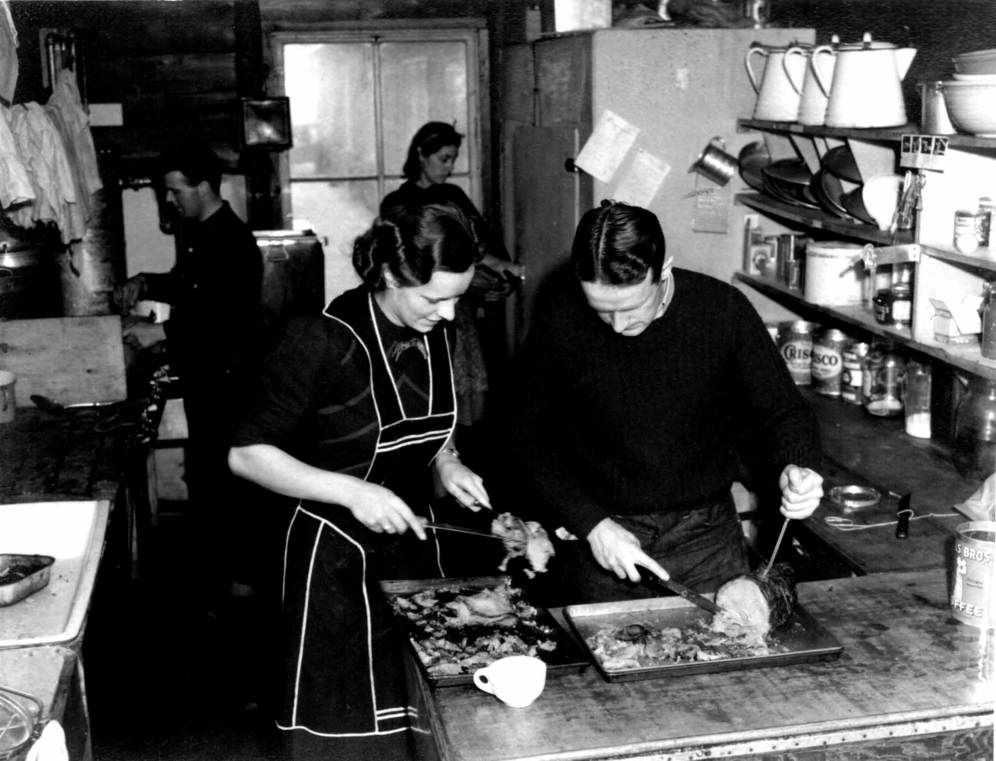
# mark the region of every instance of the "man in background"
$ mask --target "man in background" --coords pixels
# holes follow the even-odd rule
[[[169,273],[137,273],[116,290],[115,299],[126,315],[140,298],[170,304],[170,318],[165,322],[166,354],[172,371],[179,379],[188,429],[188,442],[185,454],[185,478],[189,496],[194,554],[187,559],[210,574],[203,603],[214,613],[230,596],[250,593],[247,582],[253,578],[252,568],[246,568],[256,524],[245,482],[232,476],[226,462],[234,425],[257,374],[263,262],[254,235],[220,195],[221,162],[207,144],[190,143],[168,150],[160,157],[159,170],[168,209],[175,216],[170,226],[177,239],[177,259]]]

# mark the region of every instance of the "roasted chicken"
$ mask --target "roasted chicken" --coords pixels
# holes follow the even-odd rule
[[[556,553],[546,532],[537,521],[525,521],[509,513],[501,513],[492,520],[491,533],[502,539],[506,553],[499,566],[499,570],[506,571],[509,561],[518,557],[524,557],[527,563],[526,574],[529,578],[546,571],[549,559]]]

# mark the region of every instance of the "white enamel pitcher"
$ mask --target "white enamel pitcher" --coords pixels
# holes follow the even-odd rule
[[[800,101],[796,121],[802,125],[819,126],[824,124],[829,97],[829,88],[825,88],[817,77],[817,72],[824,82],[831,82],[836,62],[836,47],[839,43],[839,39],[835,34],[830,45],[823,45],[816,48],[800,45],[791,46],[785,51],[786,72],[790,82],[795,83],[786,63],[797,57],[802,57],[805,68],[805,74],[800,91]]]
[[[803,80],[805,63],[804,59],[796,56],[790,61],[785,60],[786,47],[770,46],[754,43],[748,49],[745,59],[745,64],[750,81],[757,95],[753,116],[757,120],[794,122],[799,109],[801,84]],[[765,60],[762,76],[759,81],[753,67],[754,56],[763,56]]]
[[[890,43],[872,41],[870,33],[865,33],[861,42],[840,45],[836,52],[836,61],[831,82],[816,71],[817,80],[829,94],[825,125],[835,127],[864,128],[901,126],[908,123],[902,91],[902,82],[917,51],[913,48],[900,48]],[[831,45],[815,47],[814,53],[825,48],[833,50]]]

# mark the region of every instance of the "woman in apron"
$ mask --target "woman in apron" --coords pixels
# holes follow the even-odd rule
[[[282,689],[277,719],[294,759],[408,759],[409,723],[414,711],[405,694],[400,639],[378,585],[380,579],[438,577],[446,574],[438,543],[423,529],[423,520],[431,517],[432,467],[445,490],[470,510],[490,502],[481,478],[463,465],[451,443],[456,417],[451,366],[451,337],[445,327],[472,278],[476,244],[464,215],[452,205],[436,204],[401,208],[356,239],[352,262],[364,283],[331,301],[321,317],[294,321],[264,371],[260,396],[237,432],[229,459],[233,472],[275,492],[300,499],[290,519],[283,550],[282,603],[284,612]]]

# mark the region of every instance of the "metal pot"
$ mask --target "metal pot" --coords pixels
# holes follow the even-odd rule
[[[60,284],[53,251],[48,248],[31,246],[12,248],[9,240],[0,242],[0,319],[19,319],[60,316]]]

